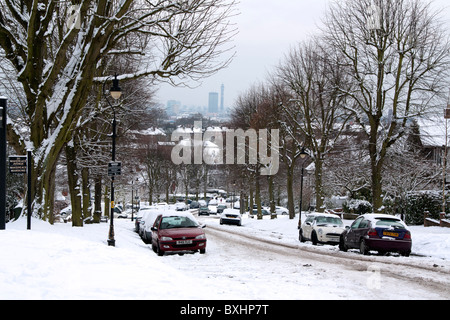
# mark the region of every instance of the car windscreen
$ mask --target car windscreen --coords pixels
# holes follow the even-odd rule
[[[342,226],[343,224],[342,220],[340,218],[334,217],[325,217],[319,216],[318,218],[317,216],[316,223],[318,225],[333,225]]]
[[[198,223],[195,221],[186,216],[169,216],[167,217],[162,217],[162,220],[160,225],[160,229],[183,228],[185,228],[198,227]]]

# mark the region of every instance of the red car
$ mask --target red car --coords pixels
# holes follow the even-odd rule
[[[161,256],[166,252],[173,252],[198,251],[203,255],[206,251],[206,237],[203,228],[206,226],[200,226],[193,216],[189,213],[165,212],[157,217],[152,228],[152,248],[154,252]]]
[[[346,251],[351,248],[359,248],[360,252],[366,255],[372,250],[377,251],[382,254],[389,252],[397,252],[405,256],[409,256],[411,252],[412,244],[411,234],[407,227],[402,220],[392,215],[380,214],[365,214],[356,219],[349,228],[347,227],[345,231],[341,234],[339,247],[341,251]]]

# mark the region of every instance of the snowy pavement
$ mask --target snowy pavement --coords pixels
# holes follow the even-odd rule
[[[0,232],[0,299],[102,299],[199,300],[252,299],[256,300],[327,299],[448,299],[449,295],[443,296],[420,286],[407,283],[402,279],[385,278],[380,263],[392,261],[400,263],[414,263],[425,267],[435,266],[447,279],[450,271],[450,229],[412,227],[413,243],[413,252],[429,257],[373,257],[375,269],[364,266],[359,269],[348,266],[333,265],[333,254],[341,254],[335,246],[313,246],[309,243],[299,244],[296,222],[283,217],[273,220],[244,219],[244,227],[220,226],[216,217],[201,218],[207,225],[208,244],[206,254],[167,255],[159,258],[133,231],[134,223],[128,220],[115,219],[116,247],[107,247],[108,224],[87,225],[82,228],[73,228],[68,224],[49,224],[33,219],[32,230],[26,230],[26,219],[7,224],[7,229]],[[290,246],[301,246],[305,252],[324,251],[323,261],[307,256],[299,257],[288,248],[266,254],[269,249],[233,234],[236,232],[250,236],[266,238]],[[361,257],[357,252],[347,252],[350,259]],[[219,230],[230,230],[228,234]]]

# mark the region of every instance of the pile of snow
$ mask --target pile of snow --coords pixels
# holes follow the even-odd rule
[[[128,220],[115,220],[115,231],[116,247],[108,247],[107,242],[109,224],[86,225],[82,228],[72,228],[70,224],[57,224],[53,226],[33,218],[31,230],[26,230],[26,219],[21,219],[15,222],[7,224],[7,229],[0,232],[1,253],[0,266],[0,299],[153,299],[207,299],[214,293],[199,281],[167,265],[150,250],[132,230],[132,223]],[[174,288],[178,288],[174,297]],[[202,290],[191,290],[195,288]]]

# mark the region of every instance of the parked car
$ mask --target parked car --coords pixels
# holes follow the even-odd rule
[[[277,215],[288,215],[289,213],[288,209],[280,206],[276,206],[275,213],[276,211]]]
[[[123,212],[123,208],[122,204],[118,203],[120,204],[116,204],[114,207],[114,210],[113,210],[115,214],[119,214]]]
[[[270,210],[263,208],[261,209],[261,213],[263,216],[270,215]],[[258,212],[257,209],[253,209],[250,214],[250,218],[254,218],[252,217],[257,216]],[[276,216],[276,213],[275,214]]]
[[[194,209],[199,208],[199,203],[196,201],[192,201],[189,206],[191,208],[189,209]]]
[[[217,213],[223,213],[226,208],[227,210],[227,206],[223,204],[219,204],[217,207]]]
[[[315,245],[319,243],[324,243],[338,245],[340,240],[340,235],[345,231],[344,225],[342,219],[338,216],[333,214],[323,213],[314,213],[307,215],[305,220],[302,224],[299,231],[299,240],[302,242],[309,240]]]
[[[60,211],[60,217],[63,218],[63,219],[72,214],[72,208],[69,204],[69,206],[65,208]]]
[[[161,208],[161,207],[166,208],[168,207],[168,204],[165,202],[160,202],[156,204],[156,207]]]
[[[198,211],[198,215],[210,215],[210,209],[206,206],[200,206],[200,207]]]
[[[140,222],[141,218],[142,220],[142,215],[145,210],[140,210],[142,211],[137,212],[135,218],[134,217],[135,223],[135,232],[139,234]]]
[[[346,251],[350,248],[359,248],[361,253],[367,255],[371,250],[378,251],[379,255],[389,252],[397,252],[404,256],[409,256],[411,252],[412,244],[411,234],[406,225],[401,219],[391,215],[381,214],[364,214],[357,218],[341,235],[339,247],[341,251]]]
[[[122,219],[127,219],[128,217],[128,213],[125,211],[123,211],[119,213],[116,215],[117,218]]]
[[[235,224],[239,226],[243,225],[242,224],[242,218],[240,213],[238,212],[240,211],[230,209],[226,209],[221,213],[220,220],[220,224]]]
[[[208,204],[208,206],[210,214],[217,214],[217,208],[218,208],[217,204]]]
[[[152,242],[152,232],[151,228],[152,228],[157,216],[161,214],[161,211],[156,209],[152,209],[150,210],[145,210],[143,211],[141,219],[140,218],[139,234],[142,239],[144,243],[149,244]]]
[[[175,209],[178,211],[184,211],[188,210],[188,206],[183,202],[177,202],[175,205]]]
[[[173,252],[198,251],[203,255],[206,251],[206,236],[203,230],[204,226],[200,226],[191,213],[180,213],[175,211],[171,213],[167,211],[157,217],[152,228],[152,247],[155,253],[161,256],[166,252]]]

